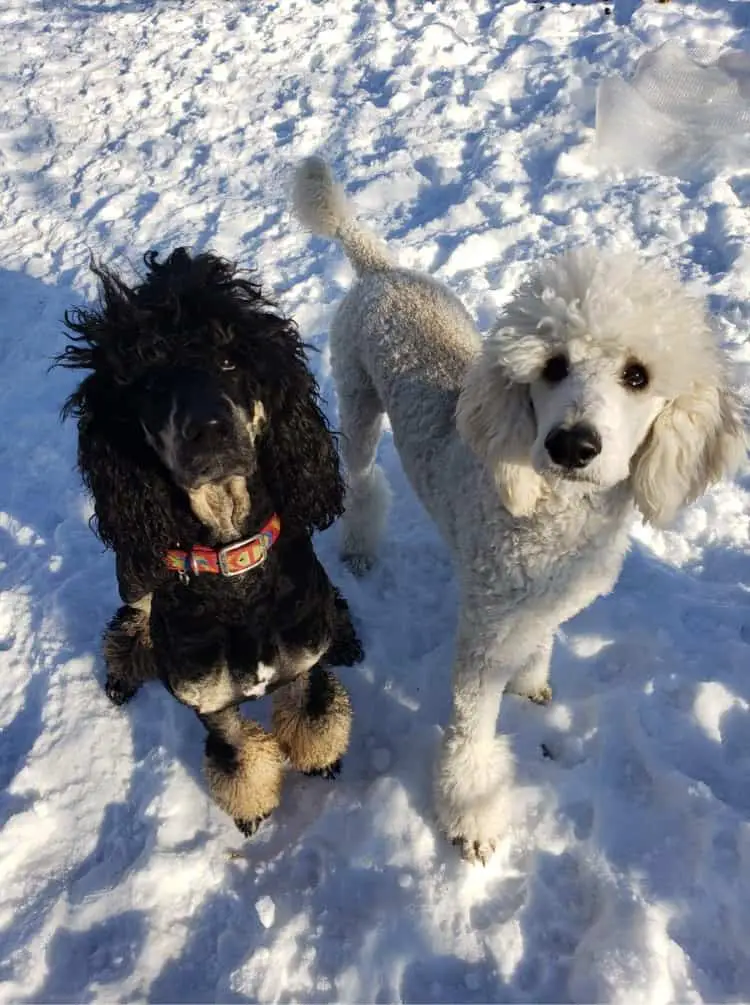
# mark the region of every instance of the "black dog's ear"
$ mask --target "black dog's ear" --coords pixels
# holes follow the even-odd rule
[[[94,529],[104,544],[116,551],[120,592],[127,603],[141,598],[165,575],[164,551],[175,543],[175,491],[154,452],[149,448],[130,400],[132,373],[159,348],[155,336],[148,342],[153,327],[148,316],[136,302],[135,291],[111,270],[91,263],[100,285],[100,303],[96,308],[68,311],[64,317],[70,343],[56,358],[57,364],[69,369],[90,371],[64,405],[62,418],[75,417],[78,423],[78,468],[94,500]]]
[[[164,557],[166,549],[176,543],[175,534],[173,489],[135,422],[129,415],[122,400],[123,390],[96,373],[85,378],[63,407],[63,417],[74,416],[78,421],[78,466],[84,482],[93,497],[95,518],[94,529],[104,544],[115,550],[118,558],[118,579],[123,600],[131,603],[150,591],[165,574]]]
[[[289,322],[272,336],[276,348],[273,371],[265,376],[267,417],[258,445],[262,472],[284,526],[302,529],[309,533],[327,528],[343,511],[344,488],[335,440],[321,407],[318,385],[307,364],[302,343],[294,326]]]

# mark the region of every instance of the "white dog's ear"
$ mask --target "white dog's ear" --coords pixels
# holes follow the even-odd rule
[[[669,403],[656,419],[647,439],[635,457],[632,466],[632,483],[635,501],[645,519],[657,526],[668,526],[682,506],[698,498],[711,485],[736,471],[746,455],[747,445],[742,403],[734,391],[711,384],[698,387]]]
[[[468,370],[458,402],[456,415],[459,433],[473,451],[492,471],[504,506],[514,517],[527,516],[536,508],[544,482],[532,467],[531,452],[537,434],[528,386],[512,382],[506,370],[484,349]]]

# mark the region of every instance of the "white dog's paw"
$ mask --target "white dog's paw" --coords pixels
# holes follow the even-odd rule
[[[471,803],[460,807],[444,803],[438,806],[438,817],[443,831],[452,844],[458,848],[465,861],[486,865],[494,852],[498,842],[507,824],[506,806],[507,792],[502,789],[494,793],[487,793],[483,799],[475,798]]]
[[[531,701],[540,705],[547,705],[552,701],[553,695],[552,689],[548,684],[525,696]]]
[[[481,842],[477,840],[470,841],[470,839],[458,837],[453,839],[452,843],[459,848],[462,858],[466,861],[472,863],[479,863],[485,866],[496,849],[496,839],[491,839],[485,842]]]
[[[471,862],[487,863],[507,825],[509,789],[512,785],[512,759],[503,739],[497,738],[490,744],[479,746],[448,733],[441,755],[436,782],[436,806],[438,819],[441,829],[448,839],[460,849],[463,858]]]
[[[537,704],[546,705],[552,700],[552,690],[549,684],[549,673],[550,667],[549,658],[551,650],[551,645],[540,648],[536,655],[509,681],[505,688],[506,692],[529,700]]]
[[[547,705],[552,701],[553,695],[552,689],[548,684],[536,685],[532,683],[526,684],[519,684],[513,681],[506,688],[506,693],[514,695],[518,697],[524,698],[538,705]]]
[[[375,558],[373,555],[355,552],[342,548],[341,557],[342,562],[346,565],[355,577],[361,578],[367,575],[372,569],[375,563]]]

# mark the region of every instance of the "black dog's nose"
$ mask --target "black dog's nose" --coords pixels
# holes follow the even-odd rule
[[[600,454],[602,447],[601,439],[597,431],[589,425],[581,423],[568,428],[558,427],[551,432],[545,440],[545,447],[553,462],[566,469],[579,469],[588,465],[594,458]]]
[[[226,431],[227,425],[224,419],[217,417],[209,418],[191,418],[186,421],[183,426],[183,437],[186,442],[196,444],[217,439]]]

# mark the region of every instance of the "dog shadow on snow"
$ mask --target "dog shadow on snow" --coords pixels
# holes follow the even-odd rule
[[[49,285],[23,273],[0,270],[0,391],[3,397],[3,435],[0,443],[0,595],[0,664],[8,681],[23,668],[19,697],[6,694],[10,712],[3,724],[0,751],[0,825],[2,829],[28,826],[22,818],[41,807],[43,796],[23,779],[38,747],[52,746],[47,729],[66,728],[66,699],[72,685],[71,662],[86,659],[99,650],[101,630],[116,604],[113,564],[91,532],[75,464],[75,434],[71,424],[60,426],[59,409],[75,381],[61,369],[49,369],[54,353],[63,346],[62,314],[81,299],[70,289],[71,273],[63,276],[59,285]],[[135,767],[125,799],[107,802],[93,851],[69,872],[39,876],[0,933],[0,981],[10,979],[62,898],[73,904],[111,889],[153,838],[154,822],[133,816],[133,804],[159,781],[148,777],[148,751],[155,738],[142,724],[133,729]],[[34,1000],[83,1000],[94,977],[106,985],[132,972],[148,936],[144,912],[128,909],[85,931],[60,928],[52,936],[46,951],[47,977],[44,986],[34,992]],[[91,682],[90,715],[113,715],[99,683]],[[54,753],[40,753],[54,773]],[[99,779],[104,792],[109,780]]]
[[[607,913],[622,919],[609,934],[624,952],[631,942],[635,960],[643,955],[643,930],[622,892],[607,888],[590,864],[594,855],[604,859],[612,875],[630,877],[644,901],[669,906],[668,936],[684,954],[688,977],[706,1000],[721,1000],[747,992],[747,956],[744,938],[734,933],[750,891],[742,861],[745,833],[750,817],[750,796],[747,785],[747,751],[750,747],[750,684],[746,671],[750,640],[750,554],[720,546],[706,547],[699,561],[675,569],[635,543],[613,595],[593,605],[564,627],[552,671],[557,703],[567,711],[566,729],[550,728],[542,741],[551,757],[547,764],[559,816],[580,843],[580,854],[562,853],[578,876],[576,887],[586,920],[582,937]],[[609,988],[596,982],[598,961],[619,948],[613,941],[598,943],[590,936],[569,955],[576,977],[574,1000],[607,998]],[[538,860],[531,886],[543,902],[550,898],[550,884],[541,884]],[[548,907],[550,918],[564,913],[567,894]],[[552,986],[537,993],[565,997],[566,985]],[[554,881],[565,883],[565,869]]]

